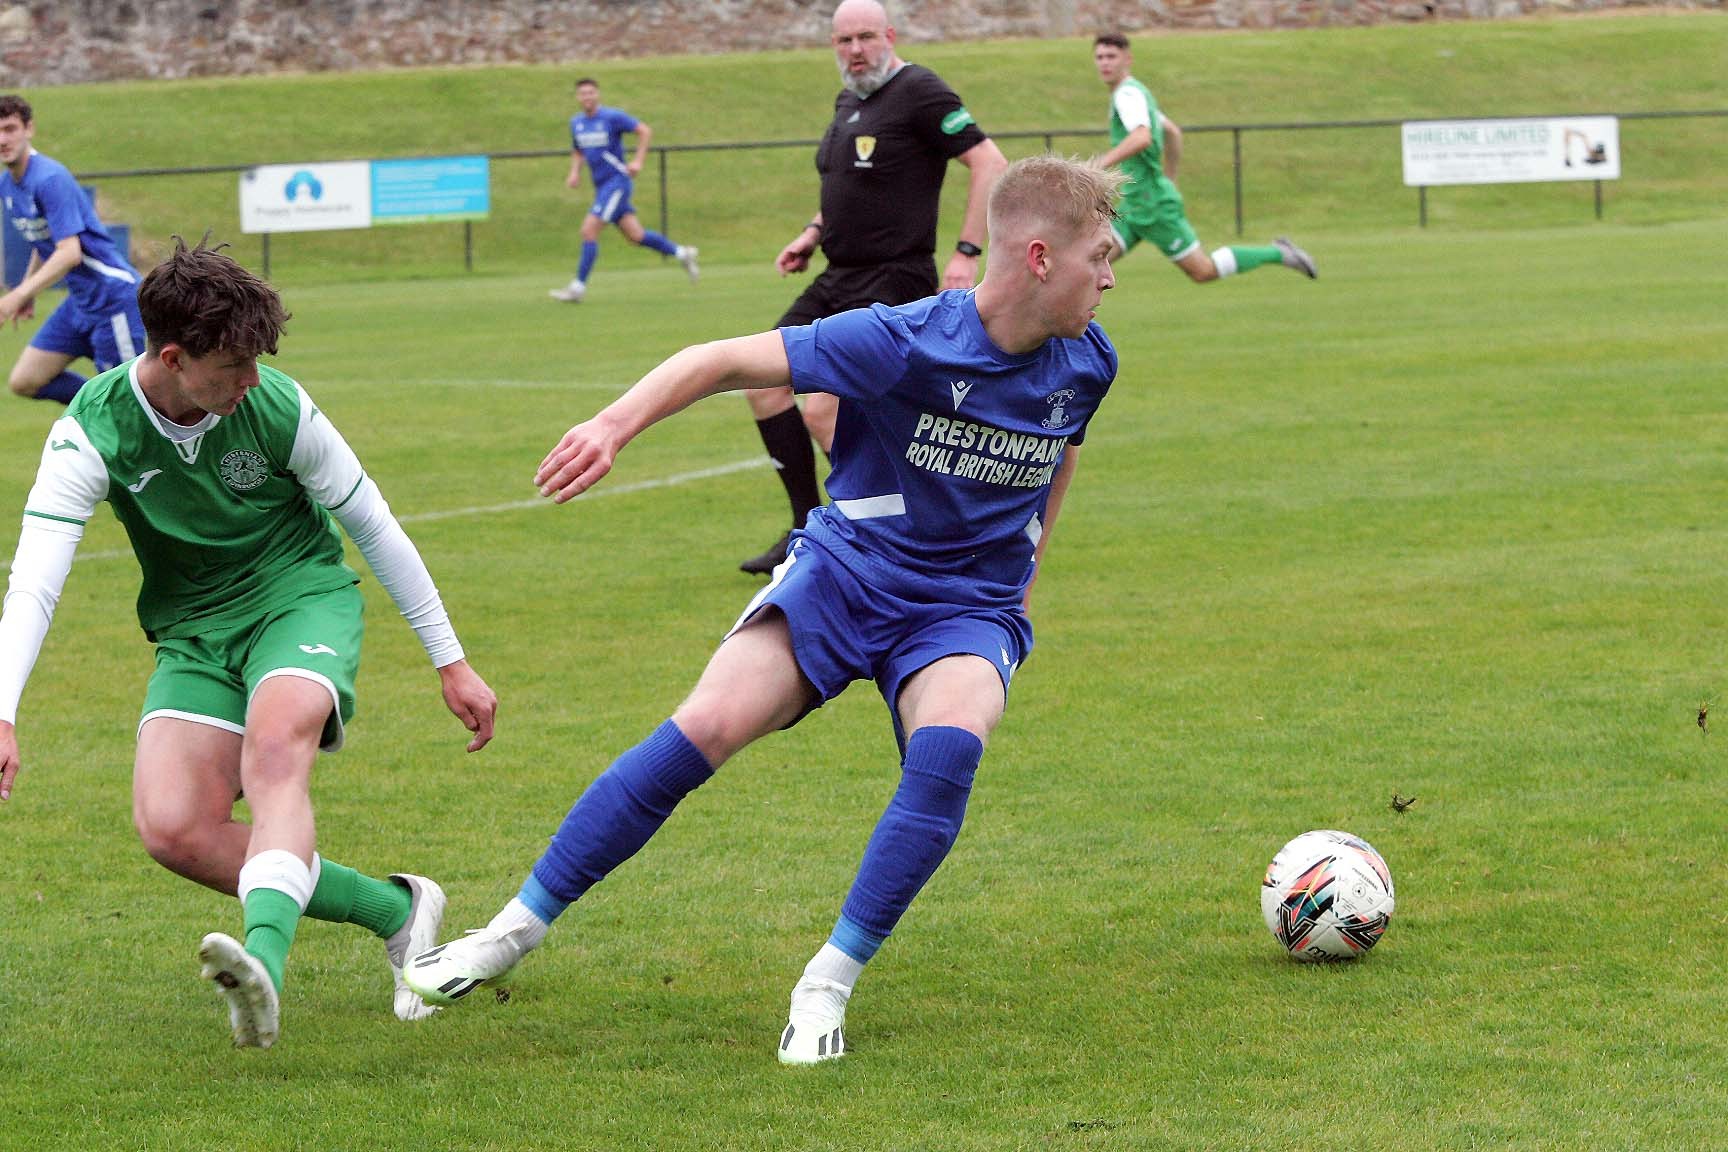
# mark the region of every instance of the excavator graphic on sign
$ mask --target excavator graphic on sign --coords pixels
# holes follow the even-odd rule
[[[1582,153],[1582,163],[1586,165],[1597,165],[1607,163],[1606,142],[1592,143],[1589,138],[1580,130],[1569,128],[1564,131],[1565,167],[1574,167],[1574,141],[1580,146]]]

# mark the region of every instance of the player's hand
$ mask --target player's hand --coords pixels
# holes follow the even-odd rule
[[[14,781],[21,768],[21,761],[16,738],[14,725],[7,722],[0,722],[0,802],[9,799]]]
[[[580,187],[580,172],[573,172],[567,178],[566,183],[567,187],[574,190]]]
[[[10,321],[15,325],[20,317],[28,317],[32,312],[33,298],[21,296],[18,291],[13,290],[0,297],[0,325]]]
[[[976,286],[979,258],[967,256],[956,251],[949,260],[944,273],[942,284],[943,289],[969,289]]]
[[[473,671],[466,660],[460,660],[439,669],[444,700],[448,708],[474,736],[465,749],[471,753],[482,749],[493,737],[497,699],[495,694],[479,675]]]
[[[595,418],[571,428],[541,463],[535,475],[535,482],[542,496],[548,496],[556,503],[564,503],[591,487],[610,471],[617,452],[616,446],[599,419]]]
[[[791,243],[781,251],[776,259],[776,267],[782,276],[806,271],[816,246],[802,235]]]
[[[643,166],[641,161],[633,158],[626,165],[626,170],[629,177],[633,179],[639,176]]]

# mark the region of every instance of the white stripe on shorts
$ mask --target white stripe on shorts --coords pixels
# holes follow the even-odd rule
[[[846,500],[837,500],[832,503],[833,508],[849,519],[856,520],[902,515],[906,513],[904,494],[894,493],[875,497]]]
[[[608,223],[614,222],[613,216],[623,195],[622,190],[618,190],[608,199],[599,214],[601,219]]]
[[[116,342],[118,358],[117,363],[123,363],[133,359],[140,353],[133,343],[133,335],[126,312],[112,314],[109,318],[109,323]]]
[[[173,709],[158,709],[144,715],[139,722],[139,732],[151,720],[157,718],[171,718],[209,726],[237,734],[243,735],[244,727],[219,718]]]
[[[773,569],[770,580],[750,601],[726,634],[727,639],[746,623],[759,611],[768,595],[783,582],[798,559],[798,550],[795,544],[785,559]]]

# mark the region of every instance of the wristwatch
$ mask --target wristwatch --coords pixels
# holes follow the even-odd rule
[[[980,246],[961,239],[956,245],[956,251],[964,256],[976,258],[982,255],[983,250]]]

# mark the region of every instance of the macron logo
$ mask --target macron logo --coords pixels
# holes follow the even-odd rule
[[[336,651],[327,645],[321,643],[316,645],[299,645],[300,650],[309,655],[327,654],[331,655],[335,655]]]
[[[141,473],[137,483],[126,485],[127,489],[134,494],[140,494],[154,477],[161,474],[162,469],[152,469]]]
[[[959,409],[969,393],[973,385],[964,381],[955,381],[950,384],[955,411]]]

